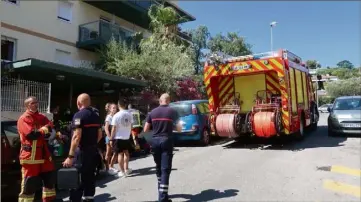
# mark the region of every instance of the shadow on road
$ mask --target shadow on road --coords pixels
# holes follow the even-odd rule
[[[148,168],[143,168],[135,170],[134,169],[132,173],[129,177],[143,176],[150,175],[155,175],[156,173],[156,168],[154,167],[146,167]],[[176,168],[172,168],[172,171],[178,170]]]
[[[104,202],[113,201],[120,201],[115,199],[117,199],[117,198],[113,196],[111,196],[111,195],[107,193],[102,193],[104,194],[97,195],[94,197],[94,201]]]
[[[340,147],[344,145],[343,142],[348,139],[345,137],[328,137],[327,132],[327,126],[319,126],[316,131],[312,132],[305,136],[305,137],[302,141],[298,141],[293,138],[288,137],[278,138],[263,139],[254,137],[250,138],[243,138],[236,141],[227,145],[222,146],[226,149],[250,149],[273,150],[285,150],[298,151],[306,149],[325,147]]]
[[[174,194],[169,197],[173,199],[176,198],[181,198],[186,199],[186,202],[194,202],[205,201],[209,201],[217,199],[221,199],[235,196],[238,194],[239,190],[234,189],[230,189],[222,191],[213,189],[209,189],[203,191],[198,194],[193,195],[191,194]],[[223,201],[227,201],[226,199]]]
[[[175,144],[176,147],[206,147],[196,141],[177,141]],[[229,141],[231,141],[227,138],[218,137],[214,136],[215,137],[211,137],[211,140],[209,145],[208,146],[220,145],[225,143]]]

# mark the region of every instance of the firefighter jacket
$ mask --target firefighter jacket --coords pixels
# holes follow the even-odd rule
[[[50,135],[50,131],[53,129],[53,125],[46,116],[37,112],[26,111],[24,114],[22,114],[18,120],[17,125],[21,143],[21,148],[19,158],[20,160],[20,164],[40,164],[44,163],[44,160],[47,159],[51,161],[51,155],[48,149],[47,140],[46,142],[45,138]]]

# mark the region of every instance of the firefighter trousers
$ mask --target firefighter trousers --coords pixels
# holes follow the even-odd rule
[[[49,160],[45,160],[44,164],[23,164],[21,172],[22,174],[21,191],[19,195],[19,202],[31,202],[34,200],[35,192],[39,190],[39,188],[43,187],[42,192],[42,202],[50,202],[55,201],[56,195],[55,186],[56,178],[55,173],[54,166],[53,162]]]
[[[161,202],[168,202],[169,200],[168,192],[170,173],[171,173],[172,165],[173,153],[174,145],[173,141],[171,137],[153,137],[151,144],[152,153],[156,166],[156,173],[158,181],[158,201]]]
[[[74,165],[78,170],[80,174],[81,181],[80,186],[76,189],[70,190],[70,202],[92,202],[94,201],[95,189],[96,175],[95,173],[97,165],[97,159],[98,151],[96,146],[92,147],[80,150],[80,148],[76,153],[76,155],[74,161]],[[83,196],[83,201],[82,199]]]

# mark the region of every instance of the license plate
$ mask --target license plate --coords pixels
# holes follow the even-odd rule
[[[355,127],[356,128],[361,127],[361,124],[357,123],[346,123],[341,125],[343,125],[343,127]]]

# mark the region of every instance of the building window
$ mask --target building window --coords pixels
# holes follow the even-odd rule
[[[14,39],[2,36],[1,39],[1,60],[4,61],[14,61],[16,57],[16,39]]]
[[[70,66],[72,65],[71,58],[71,53],[66,51],[56,49],[55,58],[55,62],[61,64]]]
[[[20,2],[17,0],[1,0],[7,2],[14,4],[18,4]]]
[[[71,3],[67,1],[58,1],[59,5],[58,6],[58,19],[65,20],[63,21],[71,22],[72,16],[72,3]]]

